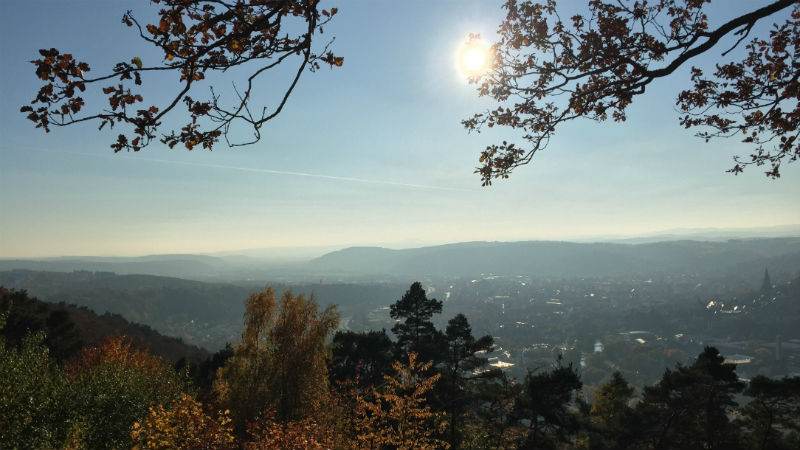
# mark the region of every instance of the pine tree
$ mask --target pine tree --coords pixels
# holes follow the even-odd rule
[[[515,405],[514,414],[521,423],[526,423],[528,427],[527,437],[523,447],[530,449],[555,449],[569,442],[581,428],[581,423],[577,415],[572,408],[582,384],[577,373],[573,368],[571,363],[564,367],[560,356],[555,367],[550,371],[538,373],[528,373],[523,384],[523,390]]]
[[[751,380],[744,394],[753,399],[740,410],[740,417],[735,424],[745,430],[745,439],[750,444],[750,448],[759,450],[776,449],[793,449],[800,448],[800,377],[785,377],[781,379],[772,379],[759,375]]]
[[[634,411],[629,405],[634,393],[634,389],[623,377],[620,372],[615,371],[609,380],[601,385],[595,392],[590,412],[590,448],[594,450],[607,449],[623,449],[632,447],[637,427],[638,418]]]
[[[391,305],[390,314],[391,318],[401,320],[391,330],[397,337],[398,358],[405,357],[402,353],[414,352],[418,354],[422,361],[437,360],[440,356],[438,351],[442,336],[430,320],[433,314],[442,313],[442,302],[435,299],[428,299],[420,282],[414,282],[400,300]]]
[[[349,331],[337,331],[333,339],[331,378],[334,382],[343,382],[358,379],[360,386],[369,386],[379,383],[385,374],[389,373],[391,367],[393,343],[384,330],[379,331],[368,331],[360,333]]]
[[[716,348],[706,347],[691,366],[686,367],[679,364],[675,370],[667,369],[662,378],[656,385],[644,387],[642,402],[637,406],[637,411],[643,422],[643,431],[641,435],[646,437],[648,445],[655,450],[673,448],[729,449],[738,447],[738,429],[731,424],[730,413],[736,405],[733,397],[742,391],[744,383],[739,380],[735,370],[735,364],[724,364],[724,359]]]
[[[448,322],[445,334],[446,354],[441,365],[442,381],[436,389],[438,403],[448,413],[449,421],[447,436],[451,448],[455,449],[459,448],[463,433],[462,426],[466,416],[477,408],[479,384],[500,375],[498,370],[482,370],[488,363],[488,359],[479,355],[480,351],[485,353],[493,350],[493,338],[487,335],[476,340],[472,334],[472,330],[466,317],[462,314],[458,314]]]

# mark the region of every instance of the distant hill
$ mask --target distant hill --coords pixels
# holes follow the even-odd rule
[[[774,266],[774,271],[800,271],[800,237],[782,238],[731,240],[720,242],[694,241],[674,241],[640,244],[555,242],[549,241],[499,242],[474,242],[398,250],[373,247],[353,247],[326,254],[311,261],[308,266],[319,271],[420,276],[461,276],[490,273],[494,274],[569,277],[671,274],[690,274],[709,275],[732,274],[757,267]]]
[[[743,240],[769,238],[800,237],[800,223],[799,224],[785,225],[763,227],[735,228],[685,228],[673,229],[631,236],[607,236],[591,238],[581,238],[577,242],[604,242],[638,244],[681,240],[704,241],[725,241],[733,239]]]
[[[8,322],[0,333],[12,342],[17,341],[29,332],[44,331],[48,334],[46,343],[50,344],[57,358],[67,358],[84,346],[92,347],[101,345],[107,337],[117,334],[127,336],[135,347],[149,349],[150,353],[163,358],[173,364],[181,359],[198,362],[206,360],[211,354],[205,349],[184,343],[181,339],[164,336],[147,326],[130,322],[117,314],[107,314],[99,315],[85,307],[80,307],[63,303],[49,303],[30,296],[23,291],[11,291],[0,286],[0,303],[4,308],[11,307]]]
[[[707,228],[669,230],[636,236],[604,236],[581,238],[577,241],[469,242],[395,250],[379,247],[353,247],[321,254],[332,247],[267,248],[220,252],[213,255],[191,254],[167,254],[132,257],[68,256],[45,258],[0,258],[0,272],[21,269],[42,272],[107,272],[119,275],[148,275],[186,279],[215,283],[228,282],[254,284],[270,282],[309,283],[319,280],[342,282],[406,281],[410,278],[422,278],[430,276],[465,276],[483,273],[570,277],[577,276],[612,276],[661,273],[734,274],[753,264],[773,266],[771,262],[776,257],[775,265],[788,271],[797,270],[800,234],[800,225],[783,225],[771,227],[727,229]]]
[[[208,322],[241,321],[244,310],[243,303],[252,289],[224,283],[208,283],[171,277],[163,277],[151,275],[119,275],[107,272],[76,271],[70,272],[51,272],[24,270],[0,271],[0,284],[10,288],[26,289],[33,295],[50,302],[63,302],[85,306],[100,313],[109,312],[123,315],[131,321],[150,324],[167,321],[178,322],[199,321]]]
[[[52,258],[32,259],[0,259],[0,271],[4,270],[23,269],[41,271],[50,271],[69,272],[77,270],[111,272],[122,274],[145,274],[165,276],[182,277],[212,276],[220,271],[226,264],[225,260],[215,257],[203,255],[173,254],[175,255],[153,255],[137,257],[88,257],[72,256]]]

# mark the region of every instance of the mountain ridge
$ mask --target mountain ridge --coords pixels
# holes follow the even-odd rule
[[[396,250],[379,247],[351,247],[326,254],[309,262],[309,266],[317,270],[382,274],[433,275],[461,275],[472,273],[534,274],[540,276],[615,276],[627,274],[678,272],[715,273],[739,269],[750,261],[780,258],[795,261],[794,270],[800,269],[800,237],[732,239],[723,242],[683,240],[648,243],[581,243],[562,241],[533,241],[499,242],[478,241]]]

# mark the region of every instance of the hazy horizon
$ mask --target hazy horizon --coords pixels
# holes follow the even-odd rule
[[[587,243],[646,243],[676,240],[710,240],[715,241],[740,238],[748,239],[784,237],[800,237],[800,224],[786,224],[767,227],[735,228],[715,228],[717,227],[669,229],[633,234],[567,236],[548,239],[535,237],[505,240],[499,239],[476,239],[461,241],[442,241],[349,243],[343,244],[304,246],[280,246],[232,249],[208,251],[201,249],[177,252],[169,251],[146,253],[87,253],[31,255],[27,256],[0,254],[0,260],[20,259],[91,258],[129,258],[178,255],[202,255],[216,257],[250,257],[256,260],[292,261],[296,262],[309,260],[331,252],[353,247],[372,247],[396,250],[411,249],[474,242],[516,242],[541,241]]]

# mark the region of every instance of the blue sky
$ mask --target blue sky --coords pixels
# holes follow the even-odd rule
[[[515,137],[502,129],[478,135],[466,133],[459,121],[489,106],[455,71],[455,50],[469,32],[479,32],[489,40],[503,16],[499,1],[344,1],[334,4],[340,11],[323,36],[335,36],[334,50],[346,59],[342,69],[305,73],[282,115],[264,127],[261,143],[247,147],[187,151],[155,143],[140,153],[112,154],[110,133],[98,133],[94,124],[55,129],[46,135],[17,111],[33,97],[39,85],[30,62],[41,48],[55,47],[88,62],[97,73],[119,60],[154,57],[119,20],[126,8],[145,18],[154,8],[144,1],[33,1],[0,2],[2,65],[0,69],[0,257],[72,255],[131,255],[184,252],[205,252],[268,247],[375,245],[402,247],[472,240],[566,239],[602,235],[630,235],[668,229],[704,227],[735,228],[800,223],[800,163],[785,166],[781,180],[771,181],[756,167],[737,177],[726,173],[733,154],[747,154],[749,148],[732,139],[707,144],[679,126],[673,100],[687,78],[685,72],[656,83],[630,107],[627,124],[576,122],[558,131],[549,148],[506,180],[484,189],[473,172],[479,152],[486,144]],[[262,101],[272,102],[286,76],[280,73],[264,81]],[[158,83],[149,95],[167,95],[169,83]]]

